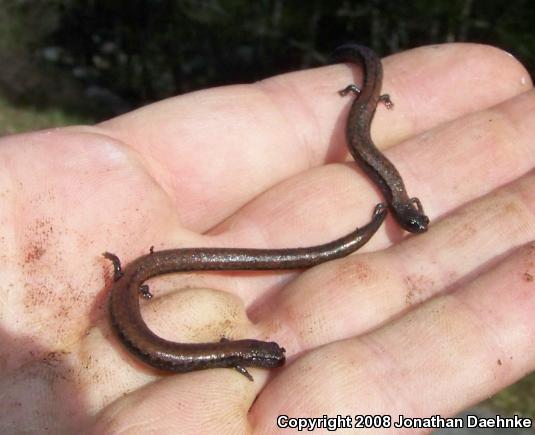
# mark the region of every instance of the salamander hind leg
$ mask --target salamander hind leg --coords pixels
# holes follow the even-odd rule
[[[350,92],[355,94],[357,95],[362,91],[354,84],[350,84],[345,88],[341,90],[337,91],[340,96],[345,96],[349,94]]]
[[[149,289],[149,286],[145,284],[144,285],[140,285],[138,290],[143,298],[147,299],[151,299],[153,296]]]
[[[120,259],[116,255],[109,252],[106,252],[102,254],[104,257],[112,262],[114,267],[114,281],[118,281],[123,275]]]
[[[389,95],[390,94],[383,94],[379,96],[379,101],[383,103],[387,108],[388,109],[393,109],[394,105],[394,104]]]

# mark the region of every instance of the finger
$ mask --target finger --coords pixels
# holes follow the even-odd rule
[[[411,310],[414,306],[454,287],[495,266],[496,260],[521,245],[535,239],[535,226],[533,217],[535,213],[535,174],[531,173],[521,179],[468,205],[431,227],[428,233],[406,240],[402,243],[375,255],[362,255],[334,261],[309,270],[288,286],[272,303],[274,322],[280,322],[294,338],[295,352],[369,331]],[[284,345],[291,353],[292,346],[288,343]]]
[[[473,113],[432,130],[424,136],[405,141],[385,151],[403,173],[410,192],[419,196],[435,227],[440,216],[446,216],[454,210],[511,182],[531,170],[535,165],[535,153],[530,144],[534,133],[532,108],[535,104],[535,92],[531,91],[485,111]],[[367,221],[372,205],[382,200],[380,194],[372,189],[367,179],[347,165],[333,164],[310,170],[287,180],[264,193],[210,233],[218,236],[210,238],[212,243],[227,246],[251,246],[268,248],[313,245],[335,239]],[[251,297],[251,287],[261,292],[285,282],[286,275],[262,274],[228,286],[236,289],[241,285],[240,295],[246,298]],[[388,246],[403,235],[396,224],[388,219],[385,233],[383,229],[359,252],[366,252]],[[326,274],[327,268],[322,268],[318,273],[326,273],[325,281],[334,280],[329,287],[343,280],[345,275]],[[485,219],[485,212],[478,211],[466,225]],[[311,285],[309,291],[316,290],[322,294],[321,286]],[[354,278],[352,271],[347,271],[348,284]],[[302,296],[296,292],[296,301]],[[434,248],[430,247],[427,252],[432,253]],[[444,243],[453,235],[448,234]],[[490,226],[495,232],[500,229]]]
[[[161,382],[153,383],[122,397],[103,410],[94,421],[89,432],[94,433],[147,433],[172,434],[178,431],[182,434],[216,433],[223,434],[246,434],[252,432],[247,418],[247,410],[255,398],[254,390],[242,382],[237,382],[228,374],[215,369],[203,374],[198,373],[188,376],[172,376]]]
[[[383,85],[383,93],[389,93],[395,104],[394,111],[381,110],[372,126],[372,131],[379,147],[398,142],[447,122],[471,113],[489,108],[531,89],[532,85],[531,77],[525,69],[512,55],[494,47],[475,44],[456,43],[421,47],[385,58],[384,65],[386,78]],[[407,52],[407,58],[398,58]],[[401,113],[392,116],[397,110]],[[473,73],[477,77],[470,77]]]
[[[354,79],[352,71],[347,65],[336,65],[278,76],[254,85],[234,86],[193,93],[151,105],[101,124],[101,130],[127,143],[138,152],[151,174],[177,203],[181,219],[187,227],[201,231],[210,227],[274,184],[305,169],[343,158],[347,155],[343,130],[345,115],[351,101],[337,96],[336,91]],[[492,48],[475,45],[446,45],[438,49],[430,47],[393,56],[385,65],[386,80],[384,86],[396,101],[396,110],[390,111],[380,107],[372,128],[379,146],[406,138],[461,114],[491,106],[523,91],[530,86],[529,77],[521,65],[505,53]],[[407,69],[418,61],[418,70]]]
[[[535,352],[532,345],[535,335],[535,296],[533,280],[535,273],[535,246],[531,243],[516,251],[500,264],[465,287],[450,294],[440,296],[426,303],[406,316],[362,337],[338,342],[318,349],[296,361],[269,384],[252,409],[253,424],[266,427],[280,414],[292,410],[292,415],[355,414],[389,414],[396,420],[401,413],[407,416],[453,415],[461,410],[488,397],[517,380],[535,368]]]

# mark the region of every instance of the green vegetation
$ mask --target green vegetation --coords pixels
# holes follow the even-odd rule
[[[502,413],[511,415],[516,414],[531,418],[535,420],[535,374],[531,374],[519,382],[498,394],[489,400],[489,404],[495,409]]]
[[[325,63],[334,46],[352,40],[367,45],[383,55],[422,45],[459,41],[479,42],[498,46],[514,54],[533,72],[535,68],[535,8],[531,0],[455,0],[448,2],[440,0],[412,0],[401,2],[330,0],[311,0],[305,3],[280,0],[117,0],[0,0],[0,90],[13,101],[67,107],[71,112],[77,110],[102,119],[172,95],[210,86],[254,81],[282,72],[310,67]]]
[[[40,109],[28,107],[15,107],[4,99],[0,97],[0,135],[4,135],[61,126],[77,124],[83,124],[92,123],[91,119],[71,115],[67,113],[62,109]]]

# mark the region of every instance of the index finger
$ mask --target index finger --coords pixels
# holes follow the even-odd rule
[[[100,127],[138,152],[151,174],[180,207],[181,221],[190,229],[205,231],[230,215],[260,193],[282,180],[303,170],[347,157],[343,130],[350,99],[338,97],[337,91],[353,81],[360,82],[361,74],[356,68],[345,65],[334,65],[280,75],[254,84],[221,87],[192,93],[159,102],[103,123]],[[508,54],[492,47],[468,44],[450,44],[416,49],[391,56],[384,61],[385,77],[382,89],[391,95],[397,106],[393,112],[380,107],[373,123],[372,134],[379,148],[385,147],[451,119],[494,105],[526,90],[531,86],[529,76],[523,67]]]

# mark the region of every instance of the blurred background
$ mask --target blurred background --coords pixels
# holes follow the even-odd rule
[[[65,123],[92,122],[105,119],[159,99],[197,89],[218,85],[255,81],[279,73],[321,65],[326,62],[330,52],[341,43],[351,40],[370,46],[383,56],[420,45],[459,41],[479,42],[498,46],[512,53],[532,71],[535,67],[535,4],[529,0],[419,0],[397,1],[367,0],[309,0],[305,2],[276,0],[34,0],[0,0],[0,132],[12,132]],[[23,118],[17,119],[21,111],[27,112]]]
[[[396,1],[366,0],[357,1],[327,0],[289,1],[277,0],[127,0],[0,0],[0,135],[61,125],[96,122],[173,95],[211,86],[255,81],[279,73],[322,65],[336,45],[351,40],[370,46],[383,56],[417,46],[456,41],[478,42],[497,46],[508,51],[521,60],[532,74],[535,68],[535,2],[527,0],[418,0]],[[535,374],[492,398],[485,404],[498,412],[535,417]]]

